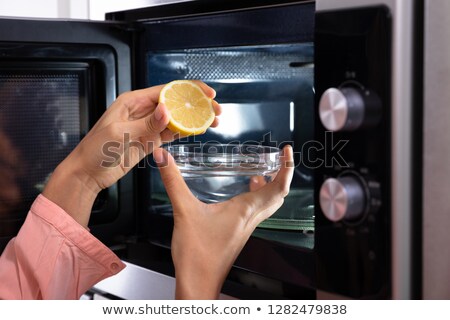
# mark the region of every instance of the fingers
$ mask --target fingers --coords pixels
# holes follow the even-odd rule
[[[193,195],[186,184],[172,156],[165,150],[161,148],[159,148],[153,151],[153,157],[159,168],[162,180],[169,197],[174,207],[178,206],[182,206],[189,205],[193,201],[198,201]]]
[[[158,134],[164,130],[167,126],[169,122],[170,116],[169,112],[167,108],[164,104],[160,103],[155,110],[151,115],[144,118],[143,121],[145,125],[142,129],[145,130],[145,134],[151,134],[156,133]]]
[[[198,85],[209,98],[214,99],[216,95],[216,91],[212,88],[203,82],[199,80],[191,80],[197,85]]]
[[[281,167],[275,179],[271,182],[253,192],[249,192],[235,197],[236,200],[242,203],[247,203],[249,209],[245,213],[249,216],[249,220],[253,220],[257,224],[272,214],[280,207],[288,193],[294,170],[293,153],[291,146],[286,146],[283,150],[282,154],[280,158]]]
[[[138,119],[145,116],[150,112],[151,112],[155,105],[157,105],[159,101],[159,97],[160,93],[164,86],[165,85],[159,85],[143,89],[136,90],[124,93],[119,96],[117,105],[118,106],[114,108],[120,108],[125,107],[127,113],[128,119],[132,120],[134,119]],[[216,95],[215,90],[207,85],[203,82],[199,80],[193,80],[204,92],[209,98],[214,99]],[[213,106],[219,115],[220,113],[220,106],[214,107],[217,101]]]
[[[217,101],[213,100],[212,103],[212,104],[214,111],[215,115],[217,116],[221,115],[222,111],[222,109],[220,105]]]
[[[209,126],[213,128],[214,128],[218,126],[219,124],[219,118],[216,117],[213,121],[211,125]]]
[[[158,105],[154,112],[147,116],[141,119],[136,120],[127,122],[126,128],[130,135],[133,140],[140,137],[147,136],[155,134],[159,134],[165,130],[169,122],[170,116],[168,109],[166,108],[164,104],[158,104]]]
[[[171,142],[181,137],[180,136],[178,133],[175,133],[170,130],[166,128],[165,130],[161,132],[161,141],[163,144]]]
[[[164,84],[143,89],[126,92],[121,94],[95,125],[91,131],[104,128],[111,123],[118,121],[136,120],[147,116],[152,112],[153,112],[159,101],[159,96]],[[197,80],[193,81],[204,91],[206,95],[212,99],[216,96],[216,91],[201,81]],[[216,101],[213,101],[214,112],[218,115],[222,112],[220,106]]]
[[[166,107],[162,104],[158,104],[156,108],[154,107],[157,103],[161,89],[165,86],[161,85],[125,93],[120,96],[111,108],[106,119],[103,119],[101,127],[108,127],[109,138],[116,140],[122,140],[127,133],[131,139],[136,139],[142,137],[145,139],[155,134],[161,134],[161,138],[157,141],[165,142],[169,142],[182,137],[167,132],[166,128],[170,118],[170,113]],[[200,81],[194,80],[209,97],[213,98],[216,93],[212,88]],[[222,111],[220,106],[217,102],[213,100],[212,105],[216,115],[220,115]],[[216,127],[219,123],[217,116],[210,127]],[[91,130],[91,134],[98,130]],[[100,125],[100,120],[96,125]]]
[[[258,190],[267,184],[264,177],[262,176],[252,176],[250,180],[249,187],[250,191],[254,191]]]
[[[289,187],[292,180],[293,175],[295,166],[293,158],[293,151],[291,145],[286,145],[283,149],[280,158],[280,162],[281,166],[280,171],[277,175],[274,181],[275,182],[282,186],[285,190],[289,191]]]
[[[220,105],[217,101],[213,100],[212,103],[212,107],[213,105],[214,112],[216,116],[214,120],[210,126],[211,127],[217,127],[219,124],[219,118],[218,120],[217,116],[220,116],[222,112],[222,109]]]
[[[149,114],[158,103],[160,93],[164,85],[155,86],[143,89],[131,91],[120,95],[117,100],[117,104],[118,108],[122,108],[126,110],[127,116],[125,120],[132,120],[141,118]]]

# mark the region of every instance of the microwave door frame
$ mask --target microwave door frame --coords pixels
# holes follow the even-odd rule
[[[41,45],[45,43],[54,47],[68,45],[84,46],[101,45],[110,47],[116,56],[116,65],[113,70],[115,74],[106,74],[115,90],[105,99],[108,107],[120,93],[131,90],[131,33],[127,32],[128,28],[126,23],[106,21],[70,20],[50,19],[0,18],[0,41],[3,51],[3,45],[8,43]],[[45,58],[44,54],[63,60],[76,59],[78,55],[68,56],[64,56],[64,53],[59,53],[55,52],[42,52],[39,56],[35,56],[36,59]],[[86,51],[84,58],[99,59],[103,59],[103,57],[95,56],[95,52]],[[1,59],[13,58],[14,50],[10,55],[6,52],[2,52]]]
[[[98,118],[113,102],[120,93],[132,90],[131,59],[131,35],[126,30],[125,24],[117,22],[97,22],[82,20],[36,19],[13,18],[0,18],[0,61],[7,63],[11,61],[19,61],[31,66],[36,62],[50,63],[83,62],[94,63],[98,69],[102,79],[98,81],[94,76],[90,81],[103,82],[105,90],[100,98],[101,104],[95,105],[95,93],[91,91],[91,102],[95,107],[88,111],[87,124],[81,126],[80,131],[82,135],[86,134]],[[133,234],[135,229],[133,201],[133,177],[129,175],[107,189],[107,205],[99,207],[100,209],[91,216],[91,224],[95,214],[102,214],[104,218],[109,212],[114,211],[116,216],[114,220],[104,221],[102,217],[97,224],[89,225],[90,230],[94,235],[107,244],[112,244],[117,235],[121,235],[125,233]]]

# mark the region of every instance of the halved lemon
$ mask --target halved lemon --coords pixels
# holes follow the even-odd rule
[[[160,93],[159,102],[164,103],[170,112],[171,116],[167,127],[172,131],[184,135],[193,135],[202,133],[214,122],[215,115],[212,104],[212,99],[206,96],[202,89],[192,81],[186,80],[176,80],[165,85]]]

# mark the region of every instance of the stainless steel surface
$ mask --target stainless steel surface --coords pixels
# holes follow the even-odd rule
[[[343,93],[338,89],[334,88],[330,88],[324,92],[320,100],[319,105],[319,113],[321,121],[323,125],[327,130],[334,131],[339,131],[343,129],[346,123],[348,114],[348,107],[347,100]]]
[[[411,299],[412,288],[411,283],[412,239],[412,223],[411,219],[412,205],[411,201],[412,165],[412,80],[413,14],[414,1],[394,0],[316,0],[316,11],[349,8],[365,7],[376,5],[384,5],[391,11],[393,24],[392,53],[392,99],[391,103],[392,141],[391,150],[392,154],[391,203],[392,226],[391,230],[392,252],[392,298],[397,299]]]
[[[130,263],[125,262],[126,268],[116,275],[100,282],[94,286],[94,288],[103,292],[108,293],[123,299],[132,299],[159,300],[174,299],[175,295],[175,278],[170,277],[135,265]]]
[[[116,275],[100,282],[93,287],[96,290],[113,295],[120,298],[130,300],[170,300],[175,298],[175,278],[126,262],[123,262],[126,264],[126,268]],[[221,294],[219,298],[222,299],[235,299],[227,295]]]
[[[450,299],[450,251],[448,247],[450,243],[450,203],[448,199],[450,194],[450,136],[449,132],[450,124],[450,109],[449,105],[450,97],[450,27],[450,0],[425,0],[425,11],[424,94],[424,120],[423,197],[423,299]]]
[[[320,190],[320,205],[323,213],[328,219],[335,222],[344,219],[357,219],[364,213],[365,203],[365,193],[361,183],[352,177],[342,177],[337,179],[333,178],[327,179],[323,184]]]

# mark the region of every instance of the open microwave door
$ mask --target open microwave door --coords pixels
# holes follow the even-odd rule
[[[222,143],[255,141],[264,145],[274,143],[281,147],[285,143],[295,143],[295,152],[300,150],[302,142],[313,139],[314,96],[313,91],[314,63],[313,35],[314,31],[314,3],[310,1],[240,1],[189,1],[107,14],[107,19],[132,24],[138,28],[134,42],[136,87],[145,87],[167,83],[173,80],[201,79],[217,91],[217,100],[223,107],[220,127],[208,130],[205,134],[183,142],[197,142],[216,141]],[[313,181],[311,169],[299,166],[287,204],[253,234],[237,260],[228,278],[228,283],[239,283],[247,290],[249,282],[262,292],[268,287],[278,288],[270,291],[271,297],[286,296],[300,298],[314,298],[314,252]],[[150,156],[137,170],[137,187],[138,237],[140,241],[127,257],[127,261],[167,275],[174,276],[170,252],[171,235],[173,227],[172,208],[157,169]],[[244,293],[224,290],[228,294],[243,298]],[[295,293],[288,292],[291,285],[296,287]],[[205,185],[206,192],[210,192],[212,185]]]
[[[0,96],[2,101],[0,111],[0,136],[2,143],[0,150],[1,193],[0,200],[0,251],[10,239],[17,234],[33,201],[42,190],[52,171],[79,142],[106,109],[120,93],[131,89],[131,75],[130,40],[129,33],[123,31],[119,23],[102,23],[82,21],[0,19]],[[90,225],[91,231],[104,242],[111,243],[116,236],[133,232],[133,219],[132,182],[130,175],[101,193],[94,204]]]

